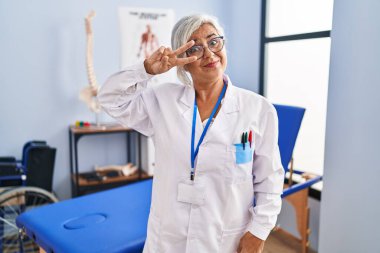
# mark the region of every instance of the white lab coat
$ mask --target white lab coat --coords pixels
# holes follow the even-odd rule
[[[276,110],[266,99],[252,92],[233,86],[230,79],[221,109],[209,129],[201,146],[196,160],[194,184],[190,192],[182,189],[179,185],[190,184],[190,150],[193,109],[195,94],[193,87],[171,83],[150,87],[148,81],[152,76],[146,73],[143,64],[138,64],[110,77],[101,89],[98,95],[99,102],[105,111],[124,125],[152,137],[155,147],[155,155],[156,167],[154,173],[151,208],[148,224],[147,238],[143,253],[232,253],[236,251],[240,239],[247,230],[264,241],[274,226],[281,207],[281,197],[284,175],[277,144],[278,134],[278,124]],[[248,162],[237,163],[239,149],[234,144],[240,143],[242,133],[253,130],[254,154]],[[203,129],[199,114],[197,113],[195,143],[197,144]],[[257,204],[253,208],[253,198]]]

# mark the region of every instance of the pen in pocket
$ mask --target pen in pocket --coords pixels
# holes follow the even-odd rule
[[[250,149],[252,146],[252,130],[250,130],[248,140],[250,145]]]
[[[242,147],[243,145],[243,150],[245,150],[245,145],[248,141],[248,133],[247,132],[243,132],[241,139]]]
[[[243,132],[241,139],[242,147],[243,145],[243,150],[245,150],[245,133]]]

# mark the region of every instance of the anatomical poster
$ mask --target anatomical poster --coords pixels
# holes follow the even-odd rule
[[[119,7],[119,17],[121,33],[121,69],[134,64],[142,62],[161,46],[171,47],[171,32],[174,25],[174,14],[173,10],[167,9],[135,8],[127,7]],[[172,70],[165,74],[156,77],[152,80],[154,83],[174,81],[175,71]]]

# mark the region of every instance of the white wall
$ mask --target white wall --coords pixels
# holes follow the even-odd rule
[[[230,76],[235,86],[238,86],[255,92],[259,92],[259,61],[260,51],[261,19],[261,0],[236,0],[232,1],[226,1],[225,7],[225,19],[226,17],[225,29],[228,36],[226,42],[228,53],[228,67],[227,72]]]
[[[380,200],[378,187],[380,178],[380,157],[379,153],[380,133],[380,119],[379,115],[380,103],[380,0],[336,0],[334,8],[331,60],[329,88],[324,182],[324,189],[321,205],[320,236],[319,253],[354,253],[361,252],[365,253],[380,252],[380,218]]]

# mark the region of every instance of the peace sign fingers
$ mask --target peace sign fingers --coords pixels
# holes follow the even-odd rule
[[[179,55],[183,54],[187,50],[193,46],[195,42],[193,41],[189,41],[177,49],[173,51],[170,47],[161,47],[157,50],[148,58],[144,62],[144,66],[148,74],[160,74],[166,72],[172,68],[176,66],[182,66],[197,60],[197,56],[179,58]]]
[[[176,61],[175,65],[180,66],[182,66],[188,64],[197,60],[198,58],[195,56],[190,56],[192,57],[178,58],[177,57]]]
[[[191,40],[180,47],[171,53],[176,57],[174,58],[173,59],[172,64],[176,66],[182,66],[188,64],[197,60],[197,56],[179,58],[178,56],[184,53],[196,43],[192,40]]]
[[[173,50],[173,54],[177,56],[185,52],[195,44],[194,40],[191,40],[174,51]]]
[[[151,58],[155,60],[159,60],[161,59],[163,54],[165,50],[165,48],[166,47],[162,46],[160,48],[153,53],[150,57]]]

